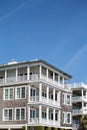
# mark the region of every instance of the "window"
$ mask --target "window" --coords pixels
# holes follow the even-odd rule
[[[13,88],[5,88],[4,91],[4,100],[12,100],[13,98]]]
[[[63,112],[63,116],[62,120],[63,118],[63,123],[65,123],[70,124],[71,122],[71,112]]]
[[[30,118],[36,118],[36,110],[34,109],[30,109]]]
[[[4,109],[3,115],[4,114],[3,118],[5,118],[2,120],[7,121],[11,121],[12,119],[12,117],[13,113],[12,108],[8,108]]]
[[[71,113],[67,113],[67,123],[71,123]]]
[[[71,96],[72,95],[63,93],[62,96],[62,103],[66,105],[71,105]]]
[[[25,108],[16,108],[16,120],[25,120]]]
[[[71,103],[70,97],[71,99],[70,95],[67,95],[67,104],[70,105]]]
[[[44,110],[42,113],[42,118],[46,119],[46,112]]]
[[[24,99],[25,97],[25,87],[17,87],[16,90],[16,99]]]
[[[46,92],[42,92],[42,96],[44,97],[48,97],[47,96]]]

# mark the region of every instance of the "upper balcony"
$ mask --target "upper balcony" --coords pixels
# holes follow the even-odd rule
[[[26,65],[28,66],[22,66],[24,67],[18,66],[18,67],[16,66],[11,68],[11,67],[7,69],[4,69],[4,67],[1,71],[0,69],[0,86],[5,85],[15,84],[20,83],[31,82],[35,82],[42,81],[51,85],[53,85],[57,86],[61,88],[65,88],[64,87],[69,90],[70,89],[70,85],[68,84],[67,84],[69,80],[69,77],[67,75],[63,75],[66,73],[60,72],[59,72],[56,70],[50,67],[45,65],[46,66],[42,65],[36,65],[30,66]],[[66,85],[65,83],[66,81]]]
[[[83,102],[81,101],[87,102],[87,96],[78,96],[76,97],[72,97],[72,102]]]

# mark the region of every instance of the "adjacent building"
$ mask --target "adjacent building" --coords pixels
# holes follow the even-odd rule
[[[80,123],[81,118],[85,115],[87,114],[87,84],[82,83],[76,84],[78,83],[74,83],[74,85],[72,85],[72,107],[73,115],[72,113],[73,125],[73,129],[75,130],[76,129],[80,129],[81,128]]]
[[[72,109],[71,96],[72,92],[69,84],[68,84],[72,76],[64,72],[50,64],[43,60],[32,60],[34,61],[21,62],[19,63],[15,61],[9,62],[10,63],[4,65],[0,65],[0,129],[7,130],[17,130],[22,129],[23,126],[29,126],[31,130],[35,130],[35,126],[40,126],[49,127],[53,128],[54,127],[61,129],[61,128],[71,130],[72,128]],[[79,97],[82,92],[83,97],[82,98],[82,105],[86,105],[84,100],[84,96],[86,93],[85,88],[81,90],[81,93],[79,90]],[[73,102],[75,99],[76,92],[75,94],[73,90]],[[74,118],[74,122],[78,119]],[[82,109],[77,106],[79,109]],[[73,115],[74,117],[74,112]]]

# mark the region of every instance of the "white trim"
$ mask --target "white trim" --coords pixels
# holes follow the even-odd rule
[[[19,121],[26,120],[26,111],[26,107],[17,107],[15,108],[15,112],[14,116],[15,114],[14,119],[16,121]],[[16,109],[19,109],[20,111],[20,116],[19,114],[20,118],[19,120],[16,119],[16,118]],[[24,119],[21,119],[21,113],[21,109],[24,109],[25,111],[25,115]]]
[[[16,100],[19,99],[26,99],[26,88],[27,86],[23,86],[24,85],[15,87],[15,98]],[[22,89],[24,87],[25,89],[25,97],[23,98],[21,97]],[[17,88],[20,88],[20,97],[18,99],[17,97]]]
[[[14,87],[5,87],[7,88],[3,88],[3,100],[9,100],[13,100],[14,98]],[[5,99],[5,90],[8,89],[8,99]],[[10,98],[10,89],[13,89],[13,98],[11,99]]]
[[[3,108],[3,115],[2,120],[5,121],[13,121],[13,108],[7,108]],[[4,114],[5,110],[9,110],[8,111],[11,109],[12,111],[12,120],[5,120]]]

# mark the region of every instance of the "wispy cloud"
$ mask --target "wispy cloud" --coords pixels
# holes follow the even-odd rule
[[[73,65],[80,57],[87,49],[87,44],[86,44],[80,48],[77,52],[70,60],[64,67],[63,70],[70,70],[68,69],[72,68]]]
[[[4,21],[5,19],[11,16],[21,9],[22,8],[23,8],[28,1],[28,0],[22,3],[14,9],[9,12],[6,14],[0,17],[0,22]]]

